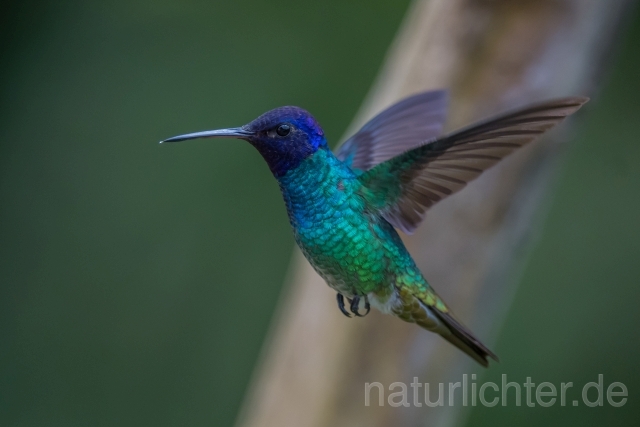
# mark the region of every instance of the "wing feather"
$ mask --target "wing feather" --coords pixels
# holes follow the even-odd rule
[[[419,145],[424,141],[441,135],[446,116],[448,92],[441,90],[426,92],[411,96],[402,100],[380,113],[363,126],[359,131],[347,140],[336,151],[336,156],[354,169],[365,171],[399,154]]]
[[[589,98],[572,97],[545,102],[478,123],[441,138],[434,139],[379,164],[360,176],[366,198],[372,207],[379,210],[388,221],[406,233],[412,233],[422,220],[427,210],[437,202],[460,190],[470,181],[511,153],[553,127],[578,110]]]

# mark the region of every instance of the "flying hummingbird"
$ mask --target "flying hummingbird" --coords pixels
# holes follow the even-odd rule
[[[322,128],[310,113],[299,107],[285,106],[267,112],[242,127],[199,132],[166,139],[162,143],[182,141],[200,138],[234,138],[246,140],[259,151],[279,184],[297,244],[312,266],[337,293],[337,304],[343,315],[351,316],[345,307],[345,297],[352,313],[357,316],[366,316],[371,306],[439,334],[483,366],[488,366],[488,356],[497,361],[497,356],[453,316],[449,308],[423,277],[396,230],[409,234],[419,226],[427,210],[439,201],[460,190],[484,171],[518,148],[528,143],[579,109],[589,98],[573,97],[548,101],[486,120],[447,135],[441,135],[447,108],[447,91],[429,91],[406,98],[378,114],[333,152],[329,147]]]

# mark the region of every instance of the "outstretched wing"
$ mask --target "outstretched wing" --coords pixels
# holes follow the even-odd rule
[[[360,176],[363,187],[363,195],[371,207],[378,210],[391,224],[407,233],[412,233],[424,217],[426,210],[442,199],[460,190],[470,181],[478,177],[481,173],[518,148],[526,144],[579,109],[589,98],[573,97],[545,102],[488,120],[427,143],[380,164]]]
[[[441,135],[446,115],[448,97],[446,91],[442,90],[426,92],[411,96],[402,100],[380,113],[368,122],[355,134],[336,149],[336,156],[354,169],[365,171],[397,155],[421,144],[425,141]]]

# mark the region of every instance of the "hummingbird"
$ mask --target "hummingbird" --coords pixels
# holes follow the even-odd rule
[[[589,100],[584,97],[569,97],[540,103],[491,118],[446,135],[442,134],[447,112],[448,96],[444,89],[415,94],[400,101],[375,116],[334,151],[330,149],[321,126],[309,112],[296,106],[284,106],[266,112],[244,126],[185,134],[160,141],[166,143],[203,138],[233,138],[245,140],[259,151],[279,185],[295,239],[303,254],[316,271],[337,294],[337,307],[346,316],[365,316],[372,307],[438,334],[483,366],[489,366],[489,358],[498,361],[498,357],[452,314],[451,310],[428,283],[403,243],[398,230],[410,235],[419,226],[428,210],[441,200],[457,192],[503,158],[561,122]]]

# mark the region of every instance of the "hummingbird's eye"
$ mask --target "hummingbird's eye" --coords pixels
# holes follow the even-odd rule
[[[276,132],[279,136],[283,137],[286,136],[290,133],[291,127],[290,125],[286,124],[281,124],[276,128]]]

